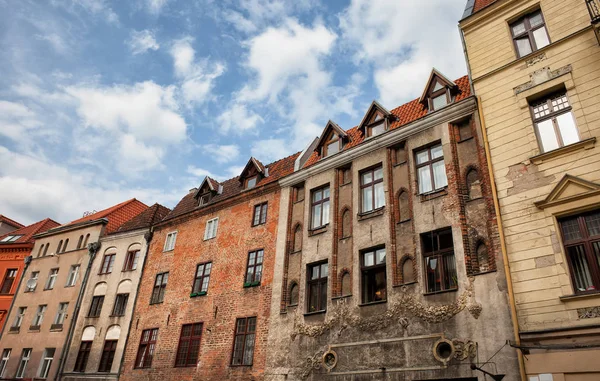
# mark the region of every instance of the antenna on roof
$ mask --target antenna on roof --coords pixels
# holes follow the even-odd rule
[[[83,213],[83,217],[86,217],[96,213],[98,212],[95,210],[91,210],[93,211],[87,211]]]

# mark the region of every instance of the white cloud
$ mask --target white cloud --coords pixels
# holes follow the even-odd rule
[[[436,0],[424,1],[414,0],[398,2],[382,0],[353,0],[351,4],[340,16],[340,25],[348,47],[355,47],[355,61],[373,63],[375,70],[374,77],[375,83],[380,93],[380,100],[390,108],[418,96],[424,87],[427,78],[433,66],[453,79],[466,73],[459,34],[456,25],[464,6],[464,0]]]
[[[144,53],[148,50],[158,50],[160,46],[155,39],[153,32],[148,30],[136,31],[135,30],[131,32],[130,39],[126,41],[133,55]]]
[[[149,146],[139,141],[132,134],[125,134],[120,137],[119,146],[120,156],[121,160],[118,163],[118,168],[121,173],[129,175],[136,175],[136,172],[161,169],[163,166],[161,162],[164,155],[164,149],[156,146]]]
[[[55,0],[51,2],[55,5],[59,5],[73,13],[77,13],[81,9],[90,14],[102,16],[108,23],[116,24],[120,21],[117,15],[107,3],[105,0],[70,0],[66,1],[62,0]]]
[[[253,112],[248,110],[248,109],[244,104],[238,103],[229,106],[217,119],[219,126],[219,132],[223,134],[228,134],[232,133],[239,134],[254,130],[258,124],[263,122],[263,120],[260,116]]]
[[[4,101],[0,100],[0,134],[19,142],[27,139],[27,134],[33,129],[40,127],[41,123],[37,118],[36,114],[28,107],[20,103]]]
[[[252,143],[251,154],[265,164],[281,159],[287,156],[291,153],[290,148],[286,141],[282,139],[272,139],[259,140]]]
[[[239,146],[235,145],[225,145],[210,144],[202,146],[203,151],[211,157],[215,161],[218,163],[227,163],[232,161],[237,160],[240,154],[240,150]]]
[[[153,14],[159,14],[164,6],[166,5],[169,0],[145,0],[146,6],[148,11]]]
[[[202,179],[207,176],[219,181],[226,179],[224,177],[213,173],[208,170],[191,165],[188,165],[187,169],[186,170],[187,173],[196,177],[200,179]]]

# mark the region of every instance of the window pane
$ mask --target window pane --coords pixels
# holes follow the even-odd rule
[[[371,127],[371,136],[375,136],[380,134],[384,132],[385,131],[384,124],[383,122]]]
[[[386,254],[385,249],[380,249],[376,251],[377,261],[378,264],[385,263]]]
[[[327,303],[327,283],[321,283],[320,286],[320,301],[319,310],[323,310],[326,309]]]
[[[371,183],[373,180],[373,175],[371,171],[370,171],[363,173],[361,176],[361,182],[363,185],[366,184]]]
[[[521,57],[526,55],[532,52],[532,50],[528,36],[524,38],[517,39],[514,41],[516,41],[518,52]]]
[[[374,179],[377,180],[378,180],[383,178],[383,169],[381,166],[374,171]]]
[[[543,21],[541,13],[539,11],[532,14],[529,19],[530,25],[532,28],[542,24],[543,22]]]
[[[382,182],[375,184],[374,189],[375,187],[375,203],[374,207],[377,208],[383,207],[385,204],[384,184]]]
[[[593,236],[600,235],[600,212],[595,212],[595,213],[585,216],[585,221],[588,231],[588,235]]]
[[[327,187],[322,190],[323,194],[323,197],[324,199],[329,198],[330,194],[329,189],[329,187]]]
[[[426,162],[429,160],[428,151],[429,150],[425,150],[418,152],[416,155],[416,162],[417,164],[421,164]]]
[[[556,137],[553,125],[552,120],[548,120],[541,122],[537,123],[538,133],[542,147],[541,147],[543,152],[547,152],[559,148],[558,141]]]
[[[445,289],[452,289],[457,287],[456,279],[456,273],[455,260],[454,255],[447,255],[443,256],[445,275],[444,283]]]
[[[419,192],[421,193],[425,193],[431,191],[433,188],[432,189],[430,170],[429,166],[425,166],[418,169],[419,183]]]
[[[334,141],[336,142],[330,143],[327,147],[327,156],[333,155],[339,151],[339,141]]]
[[[556,117],[559,128],[564,145],[568,145],[579,141],[578,133],[574,118],[571,112],[567,112]]]
[[[312,222],[311,226],[314,227],[312,228],[319,227],[321,224],[321,204],[319,204],[314,206],[313,205]]]
[[[320,190],[313,192],[313,202],[320,201],[322,198],[322,191]]]
[[[328,263],[325,263],[321,265],[320,276],[322,278],[324,278],[328,276]]]
[[[373,210],[373,189],[370,185],[366,188],[362,188],[362,210],[363,212],[367,212]]]
[[[441,143],[440,145],[435,146],[430,148],[431,156],[432,159],[443,157],[443,151]]]
[[[592,280],[588,262],[582,245],[575,246],[567,247],[567,252],[572,265],[573,276],[575,283],[575,287],[577,291],[582,291],[595,290]]]
[[[521,23],[513,24],[512,27],[512,31],[513,35],[518,35],[526,31],[525,26],[523,21],[519,22]]]
[[[441,270],[438,261],[438,257],[427,257],[426,260],[427,284],[427,292],[433,292],[441,290]]]
[[[309,312],[319,311],[318,300],[318,284],[314,283],[309,285]]]
[[[435,189],[438,189],[447,186],[447,181],[444,161],[439,161],[432,164],[433,169],[434,179]]]
[[[327,201],[323,203],[323,208],[322,213],[323,211],[323,217],[322,222],[324,225],[328,223],[329,223],[329,201]]]
[[[373,252],[368,252],[364,254],[364,265],[365,267],[372,266],[375,264],[375,253]]]
[[[443,94],[436,97],[432,98],[433,109],[436,110],[437,110],[447,105],[447,99],[446,94]]]
[[[541,27],[536,30],[533,31],[533,35],[537,49],[540,49],[550,44],[549,39],[545,27]]]
[[[313,268],[312,266],[311,277],[312,280],[320,278],[319,277],[319,266],[314,266]]]
[[[243,364],[248,365],[252,364],[253,353],[254,347],[254,334],[248,334],[246,337],[244,352]]]

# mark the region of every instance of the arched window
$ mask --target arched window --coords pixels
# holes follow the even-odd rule
[[[404,284],[411,283],[416,281],[414,271],[414,263],[412,257],[408,257],[403,261],[402,266],[402,281]]]
[[[82,247],[83,239],[84,238],[82,234],[79,238],[77,245],[77,249],[80,249]]]
[[[410,219],[411,217],[408,192],[403,190],[404,191],[401,191],[398,197],[398,205],[399,217],[399,221],[405,221]]]
[[[294,306],[298,305],[299,297],[299,288],[297,283],[293,282],[290,288],[289,298],[288,300],[289,306]]]
[[[43,243],[42,246],[41,244],[38,252],[37,257],[40,257],[42,255],[42,251],[43,251],[45,245]]]
[[[81,340],[84,341],[93,341],[95,337],[96,331],[95,327],[91,326],[87,326],[83,331]]]
[[[476,169],[472,169],[467,172],[466,180],[467,190],[469,199],[476,199],[482,197],[481,186],[481,182],[478,173]]]
[[[341,280],[341,296],[348,296],[352,294],[352,291],[351,276],[349,272],[345,272],[342,277]]]
[[[43,256],[46,256],[48,251],[49,245],[49,243],[46,243],[43,254]]]
[[[90,236],[89,232],[85,237],[83,244],[83,247],[86,247],[88,243],[88,240]]]
[[[63,240],[60,240],[56,251],[56,254],[61,253],[62,246],[63,242]]]
[[[478,269],[480,273],[489,271],[489,260],[488,251],[486,245],[482,242],[480,242],[477,247],[477,250],[476,250],[479,269]]]
[[[293,244],[293,252],[297,252],[302,250],[302,228],[300,224],[298,224],[295,229],[294,231]]]
[[[342,238],[350,237],[351,235],[351,225],[352,223],[351,218],[351,214],[349,209],[347,209],[343,212],[342,217]]]
[[[68,249],[67,248],[69,242],[69,239],[66,239],[62,248],[62,252],[64,252]]]

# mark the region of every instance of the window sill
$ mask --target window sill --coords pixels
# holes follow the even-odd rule
[[[428,201],[436,198],[445,196],[448,194],[447,187],[445,187],[440,189],[425,193],[420,194],[421,203],[422,202]]]
[[[402,283],[395,285],[391,286],[395,288],[407,286],[411,285],[416,284],[419,282],[417,281],[412,281],[410,282]]]
[[[207,291],[202,291],[200,292],[192,293],[191,292],[190,297],[196,297],[203,296],[207,295]]]
[[[377,301],[365,303],[362,303],[357,306],[361,307],[367,307],[369,306],[382,304],[387,303],[387,299],[385,300]]]
[[[126,316],[124,314],[122,315],[114,315],[112,314],[108,316],[111,318],[118,318]]]
[[[410,222],[411,220],[411,218],[409,218],[407,219],[401,220],[396,223],[399,224],[403,224],[407,222]]]
[[[41,326],[30,326],[28,330],[28,332],[40,332]]]
[[[149,305],[156,305],[163,304],[163,301],[159,301],[155,302],[150,302]]]
[[[458,290],[458,288],[454,288],[454,289],[445,290],[432,292],[427,292],[422,295],[426,296],[435,295],[440,294],[452,292],[457,292]]]
[[[479,197],[466,199],[468,200],[465,201],[468,203],[476,201],[482,200],[485,198],[482,196]]]
[[[488,270],[486,271],[485,271],[474,273],[471,275],[474,276],[484,275],[487,274],[494,273],[498,270]]]
[[[252,364],[240,364],[236,365],[230,364],[230,367],[235,368],[249,368],[253,366]]]
[[[173,249],[165,250],[163,250],[163,253],[174,251],[174,247]]]
[[[257,282],[245,282],[243,286],[244,288],[248,288],[260,286],[260,281],[255,281]]]
[[[50,332],[59,332],[63,331],[63,324],[52,324],[50,328]]]
[[[17,334],[20,332],[20,327],[10,327],[8,333]]]
[[[352,181],[351,181],[344,183],[340,184],[340,188],[341,187],[352,184]]]
[[[53,290],[53,288],[44,288],[43,291],[49,291]]]
[[[357,214],[358,220],[359,221],[383,215],[384,214],[385,206],[381,207],[368,212],[360,213]]]
[[[471,136],[464,139],[460,139],[462,140],[457,141],[458,144],[469,141],[475,139],[473,138],[475,137]]]
[[[289,308],[294,308],[298,307],[298,304],[291,304],[286,306]]]
[[[204,238],[203,241],[208,241],[216,238],[216,236],[212,237],[206,238]]]
[[[84,318],[91,319],[99,318],[99,314],[98,316],[87,316]]]
[[[600,298],[600,290],[593,290],[595,291],[590,291],[583,293],[568,295],[563,296],[559,297],[560,300],[564,302],[576,301],[577,300],[582,300],[590,298]]]
[[[352,238],[351,234],[350,236],[342,237],[338,239],[341,241],[342,241],[346,240],[350,238]]]
[[[320,234],[327,232],[328,228],[328,224],[325,224],[327,225],[309,230],[309,236],[312,236]]]
[[[403,165],[408,163],[409,162],[405,160],[405,161],[400,162],[393,164],[393,167],[395,167]]]
[[[135,269],[123,269],[122,272],[131,272],[137,270]]]
[[[64,288],[71,288],[75,286],[76,285],[65,285]]]
[[[565,146],[559,148],[554,150],[539,154],[528,159],[534,164],[540,164],[551,159],[561,156],[565,154],[569,153],[583,149],[590,149],[594,147],[596,142],[596,137],[591,138],[587,139]]]
[[[344,299],[352,297],[352,294],[347,295],[339,296],[338,296],[330,298],[333,300],[337,300]]]
[[[293,201],[293,204],[298,204],[304,202],[304,199],[299,200]]]
[[[326,310],[321,310],[319,311],[309,312],[302,314],[306,317],[307,316],[311,316],[325,314],[326,312]]]
[[[297,254],[302,252],[302,250],[296,250],[298,251],[293,251],[289,253],[291,254]]]
[[[262,225],[266,225],[266,222],[264,222],[262,223],[256,224],[252,224],[251,226],[252,228],[262,226]]]

